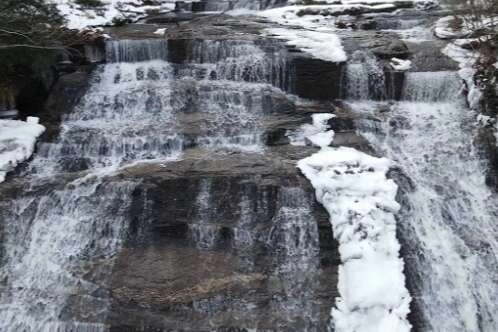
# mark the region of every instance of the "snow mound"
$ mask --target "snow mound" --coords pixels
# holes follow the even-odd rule
[[[333,131],[327,131],[327,121],[335,115],[325,113],[313,115],[313,125],[303,125],[297,136],[306,135],[308,140],[321,147],[320,151],[298,162],[298,167],[315,188],[317,200],[325,207],[329,214],[334,236],[339,241],[339,251],[342,263],[339,267],[339,279],[338,286],[340,297],[336,299],[336,307],[331,311],[335,332],[402,332],[409,331],[411,327],[407,319],[411,298],[405,286],[404,263],[399,256],[400,245],[396,237],[396,221],[394,215],[400,207],[396,201],[397,185],[385,176],[392,164],[388,159],[374,157],[351,148],[343,147],[336,148],[328,147],[333,137]],[[322,136],[328,133],[327,138]],[[302,139],[297,141],[302,144]]]
[[[438,38],[443,39],[463,38],[471,33],[471,31],[467,29],[463,23],[460,26],[455,20],[455,16],[447,16],[439,19],[436,23],[434,29],[434,33]]]
[[[45,127],[39,124],[38,123],[38,118],[32,117],[28,117],[26,122],[15,120],[0,120],[0,183],[4,181],[7,173],[12,170],[21,162],[28,159],[33,153],[37,137],[41,135],[45,131]]]

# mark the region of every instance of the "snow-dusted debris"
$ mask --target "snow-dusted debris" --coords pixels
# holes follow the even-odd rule
[[[95,8],[85,7],[77,4],[75,0],[48,0],[57,4],[57,7],[66,20],[68,28],[81,29],[96,26],[109,25],[116,19],[137,19],[144,16],[150,11],[161,11],[174,9],[175,5],[174,1],[163,1],[156,5],[147,5],[147,1],[141,0],[101,0],[102,6],[96,6]]]
[[[410,69],[411,67],[411,61],[409,60],[405,60],[399,59],[394,57],[394,58],[391,59],[390,64],[392,68],[398,71],[406,71]]]
[[[34,117],[28,117],[26,122],[15,120],[0,120],[0,182],[4,182],[6,174],[17,166],[21,162],[28,159],[33,153],[37,137],[41,135],[45,130],[44,126],[38,124],[38,118]]]
[[[399,255],[400,245],[396,238],[396,221],[394,215],[400,207],[395,198],[398,186],[385,176],[391,164],[388,159],[374,157],[350,148],[343,147],[335,148],[329,147],[334,133],[327,130],[327,121],[334,116],[330,114],[315,114],[313,118],[313,125],[303,125],[301,133],[309,134],[308,139],[314,144],[322,148],[319,152],[298,162],[298,167],[310,181],[315,189],[317,199],[328,211],[334,235],[339,243],[339,250],[342,263],[339,268],[339,282],[338,286],[340,297],[336,299],[336,308],[332,309],[333,324],[336,332],[402,332],[409,331],[411,327],[407,319],[411,298],[405,286],[405,278],[403,272],[404,264]],[[325,140],[320,135],[330,133]]]

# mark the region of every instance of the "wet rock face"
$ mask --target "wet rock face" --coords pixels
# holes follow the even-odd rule
[[[304,57],[297,57],[292,60],[292,65],[294,77],[294,92],[299,96],[305,98],[321,100],[332,100],[340,97],[341,85],[341,80],[340,80],[343,64],[329,62],[317,59],[312,59]]]
[[[405,43],[400,40],[394,40],[386,45],[377,47],[371,50],[375,55],[383,59],[389,59],[394,57],[399,58],[406,58],[409,53],[408,49]]]
[[[337,248],[333,240],[326,213],[314,199],[312,188],[289,167],[257,157],[240,159],[235,157],[221,157],[221,168],[212,164],[208,167],[194,161],[167,166],[162,170],[144,169],[129,170],[129,174],[147,174],[134,196],[128,243],[117,260],[112,279],[112,309],[109,319],[112,331],[134,331],[144,328],[151,331],[163,331],[174,329],[193,331],[243,331],[250,328],[272,331],[295,331],[307,328],[325,330],[336,293],[334,277],[336,273]]]
[[[496,77],[498,77],[498,71],[492,65],[490,70],[486,71],[483,67],[478,74],[478,80],[480,80],[483,88],[483,95],[481,105],[483,114],[490,117],[491,123],[482,126],[479,130],[476,139],[474,143],[479,147],[482,154],[488,161],[488,171],[486,175],[486,184],[494,190],[498,192],[498,147],[496,133],[496,128],[492,124],[496,121],[498,113],[498,92],[496,82]]]
[[[69,113],[80,101],[88,89],[90,82],[90,76],[94,67],[93,65],[79,67],[78,71],[60,76],[53,87],[51,92],[45,103],[44,108],[40,110],[41,112],[37,114],[47,129],[41,138],[45,141],[50,141],[58,134],[61,121],[63,115]]]

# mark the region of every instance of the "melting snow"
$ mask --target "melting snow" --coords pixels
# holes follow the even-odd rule
[[[38,124],[38,118],[34,117],[28,117],[26,122],[15,120],[0,120],[0,182],[3,182],[7,173],[12,170],[21,162],[28,159],[33,153],[37,137],[41,135],[45,130],[44,126]]]

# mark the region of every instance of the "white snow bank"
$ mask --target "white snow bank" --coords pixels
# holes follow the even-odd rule
[[[85,8],[75,3],[75,0],[49,0],[57,5],[57,8],[67,21],[67,28],[82,29],[88,27],[95,26],[110,25],[115,18],[123,19],[128,18],[134,20],[144,16],[150,11],[159,11],[172,10],[175,6],[174,1],[170,2],[165,1],[158,5],[145,5],[143,0],[129,0],[125,1],[119,0],[101,0],[103,6],[95,8]]]
[[[340,40],[338,36],[332,33],[297,29],[275,28],[265,30],[271,35],[278,36],[276,37],[288,40],[287,44],[295,46],[317,58],[328,61],[337,62],[343,62],[347,60],[347,57]]]
[[[399,255],[400,246],[396,238],[396,222],[394,215],[400,208],[395,199],[397,186],[392,180],[385,178],[391,162],[384,158],[376,158],[351,148],[342,147],[336,148],[328,147],[333,137],[333,131],[327,131],[327,121],[335,115],[326,113],[313,115],[313,125],[303,125],[297,137],[305,134],[312,143],[321,147],[319,152],[298,162],[298,166],[315,188],[317,200],[325,207],[329,214],[334,236],[339,241],[339,250],[342,263],[339,267],[339,281],[338,286],[340,297],[336,299],[336,308],[332,309],[333,324],[336,332],[402,332],[409,331],[411,327],[407,319],[411,298],[405,286],[405,278],[403,272],[404,264]],[[321,138],[329,132],[325,140]],[[302,139],[296,141],[302,143]]]
[[[45,130],[44,126],[38,124],[38,118],[34,117],[28,117],[26,122],[15,120],[0,120],[0,182],[4,182],[6,174],[17,166],[21,162],[28,159],[33,153],[37,137],[41,135]]]
[[[411,61],[409,60],[404,60],[400,59],[393,57],[395,58],[391,58],[390,64],[392,67],[394,69],[398,71],[406,71],[410,69],[411,67]]]

